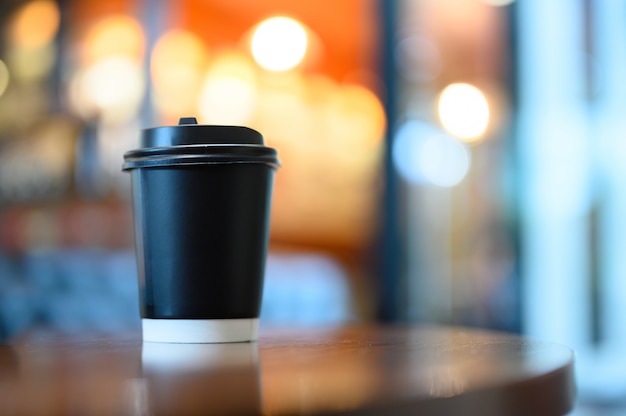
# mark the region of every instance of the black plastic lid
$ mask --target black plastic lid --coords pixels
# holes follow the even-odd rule
[[[144,148],[149,147],[159,147],[202,144],[239,144],[264,145],[263,137],[260,133],[253,129],[241,126],[209,125],[198,125],[195,117],[180,118],[178,126],[169,126],[157,127],[143,130],[140,146]]]
[[[250,128],[239,126],[207,125],[198,125],[195,117],[186,117],[180,119],[178,126],[168,126],[152,128],[143,130],[140,142],[141,148],[124,153],[124,159],[123,170],[152,167],[236,163],[259,163],[266,164],[273,168],[279,168],[276,150],[264,146],[263,137],[259,132]]]

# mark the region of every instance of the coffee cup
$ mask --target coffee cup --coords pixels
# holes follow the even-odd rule
[[[123,170],[130,171],[143,338],[146,342],[168,342],[201,343],[254,341],[257,337],[269,236],[269,221],[274,172],[279,166],[276,149],[264,146],[262,134],[250,128],[239,126],[199,125],[194,118],[182,118],[177,126],[158,127],[142,130],[140,148],[125,152]]]

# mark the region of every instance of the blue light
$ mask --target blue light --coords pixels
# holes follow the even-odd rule
[[[468,173],[471,163],[471,155],[466,145],[456,140],[433,126],[423,122],[411,120],[400,127],[395,138],[392,153],[393,162],[400,175],[410,183],[434,185],[440,187],[452,187],[460,183]]]

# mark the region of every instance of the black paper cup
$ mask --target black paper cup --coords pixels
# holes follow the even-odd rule
[[[275,150],[264,146],[261,134],[247,127],[198,125],[191,119],[181,119],[180,125],[147,129],[142,132],[141,148],[127,152],[124,156],[123,170],[130,171],[131,178],[142,326],[144,342],[242,342],[256,339],[262,296],[265,264],[269,235],[269,221],[273,176],[279,165]]]

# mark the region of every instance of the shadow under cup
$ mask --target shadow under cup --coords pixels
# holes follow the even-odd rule
[[[279,166],[275,150],[264,146],[261,134],[245,127],[183,124],[143,130],[141,148],[125,153],[123,169],[131,172],[136,249],[139,277],[141,311],[144,341],[171,342],[236,342],[256,339],[262,296],[265,264],[269,235],[269,219],[274,170]]]

